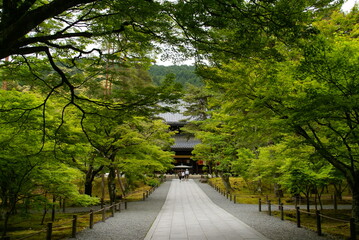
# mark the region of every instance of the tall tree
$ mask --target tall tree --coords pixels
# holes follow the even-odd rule
[[[349,33],[343,32],[337,35],[329,34],[323,28],[323,35],[319,35],[301,42],[302,49],[289,49],[287,45],[277,44],[277,50],[286,58],[279,62],[272,59],[264,59],[254,58],[243,61],[233,61],[228,64],[223,64],[221,68],[207,69],[206,76],[214,86],[226,94],[229,106],[226,110],[228,114],[242,116],[237,119],[252,118],[252,123],[261,127],[257,129],[264,138],[270,136],[270,141],[279,142],[285,133],[292,132],[302,137],[306,143],[315,148],[319,155],[343,173],[349,183],[353,196],[353,216],[358,222],[359,216],[358,186],[357,131],[358,124],[357,117],[357,104],[358,74],[357,69],[358,49],[357,39],[350,37]],[[278,133],[268,135],[263,133],[271,131]],[[240,137],[246,131],[238,131]]]
[[[0,124],[1,128],[0,137],[0,144],[1,148],[0,159],[0,196],[1,200],[0,207],[0,217],[4,217],[4,227],[3,235],[6,235],[8,219],[15,213],[18,206],[22,200],[31,201],[42,192],[46,192],[77,200],[81,198],[78,191],[77,187],[70,176],[76,176],[79,172],[55,160],[53,153],[54,145],[54,131],[56,130],[50,122],[57,121],[59,114],[54,110],[53,106],[39,108],[37,107],[41,101],[38,94],[27,93],[23,93],[16,91],[5,91],[1,90],[0,99],[0,103],[3,108],[0,112]]]
[[[101,81],[105,79],[109,71],[116,71],[119,76],[122,69],[122,77],[130,66],[147,64],[150,60],[149,53],[156,48],[152,41],[162,41],[172,28],[173,23],[167,20],[167,15],[161,14],[162,8],[161,2],[147,1],[105,1],[83,0],[65,1],[61,0],[43,1],[33,0],[35,1],[1,1],[0,21],[0,59],[10,56],[11,61],[2,62],[1,66],[6,77],[23,85],[31,86],[33,90],[41,90],[46,94],[43,98],[44,105],[53,95],[60,95],[67,100],[63,107],[72,105],[84,111],[81,106],[91,102],[92,104],[117,110],[124,110],[124,104],[114,104],[110,101],[96,101],[88,93],[96,93],[96,89],[102,88]],[[122,85],[129,84],[124,79],[122,79]],[[133,108],[136,104],[132,102],[128,108]],[[131,79],[134,79],[135,74],[131,74]]]
[[[200,0],[186,1],[185,0],[172,3],[172,10],[168,12],[178,24],[186,36],[186,43],[191,44],[196,55],[198,61],[204,63],[207,61],[218,63],[223,62],[227,62],[231,60],[251,57],[264,58],[272,58],[281,59],[281,53],[277,51],[276,46],[277,42],[284,42],[291,46],[295,45],[299,39],[308,37],[314,33],[310,24],[313,20],[314,15],[336,6],[339,2],[335,4],[328,0],[317,1],[313,0],[295,1],[284,1],[280,0],[270,1],[258,1],[254,0],[246,1],[239,0],[231,1],[204,1]]]

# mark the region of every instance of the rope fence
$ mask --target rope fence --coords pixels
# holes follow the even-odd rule
[[[329,220],[336,221],[344,223],[349,224],[350,232],[350,240],[357,240],[357,230],[359,230],[359,224],[355,222],[354,218],[351,218],[348,220],[341,219],[332,217],[322,214],[319,210],[315,210],[315,213],[301,210],[299,206],[286,206],[282,203],[280,198],[278,198],[278,204],[273,204],[271,200],[267,197],[264,202],[260,197],[258,200],[258,209],[260,213],[263,209],[264,205],[266,205],[268,215],[272,217],[272,212],[274,208],[277,208],[280,213],[280,219],[284,221],[284,214],[285,210],[295,211],[296,224],[298,228],[302,227],[301,214],[311,215],[315,216],[316,222],[316,231],[319,236],[323,235],[322,231],[322,227],[323,219],[327,219]],[[209,185],[225,197],[231,201],[235,204],[239,203],[238,200],[238,195],[232,194],[227,192],[223,189],[209,181]],[[337,210],[337,204],[334,205],[334,210]]]
[[[52,222],[48,222],[45,228],[34,233],[24,236],[20,238],[15,238],[18,240],[22,240],[27,239],[33,237],[37,235],[43,234],[45,235],[44,239],[49,240],[55,239],[53,232],[57,230],[57,231],[62,230],[68,230],[72,231],[68,235],[75,239],[78,232],[79,228],[83,229],[88,228],[92,229],[94,225],[99,222],[104,222],[111,217],[114,217],[116,212],[121,212],[121,210],[126,210],[128,206],[128,201],[120,201],[122,202],[115,203],[109,206],[105,206],[100,209],[95,211],[90,209],[89,213],[85,213],[80,215],[73,215],[71,219],[56,225]],[[154,191],[157,187],[153,187],[149,190],[146,190],[143,194],[143,201],[145,201]],[[87,226],[80,225],[79,222],[80,219],[88,219],[88,223]],[[0,239],[7,240],[11,240],[10,236],[4,236]]]
[[[357,238],[357,229],[359,229],[359,224],[355,223],[355,219],[351,218],[348,220],[341,219],[332,217],[322,214],[319,210],[315,210],[315,213],[302,210],[301,210],[299,206],[294,207],[296,208],[287,207],[285,208],[281,202],[280,205],[272,204],[270,200],[266,201],[262,201],[260,197],[258,201],[259,207],[259,211],[262,211],[262,204],[266,204],[268,209],[268,215],[272,216],[272,214],[271,210],[272,206],[278,206],[278,207],[280,211],[281,220],[284,220],[284,211],[285,209],[290,210],[295,210],[296,214],[296,223],[299,228],[302,226],[301,221],[301,213],[309,215],[315,215],[316,221],[317,234],[322,237],[322,227],[323,219],[328,219],[330,220],[344,223],[349,224],[350,230],[350,239],[352,240],[356,240]]]

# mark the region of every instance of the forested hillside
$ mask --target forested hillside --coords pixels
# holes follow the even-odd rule
[[[169,74],[174,74],[176,77],[176,82],[178,82],[184,85],[187,83],[190,83],[197,86],[201,86],[202,85],[202,81],[200,77],[195,74],[195,66],[181,65],[179,66],[175,65],[171,66],[167,66],[153,65],[152,67],[151,65],[149,72],[153,80],[156,85],[160,84],[163,79]]]

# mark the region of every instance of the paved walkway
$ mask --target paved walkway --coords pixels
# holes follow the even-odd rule
[[[208,197],[198,186],[192,179],[186,181],[172,180],[170,189],[168,193],[166,201],[144,240],[183,240],[187,239],[194,240],[266,240],[267,238],[212,202]]]

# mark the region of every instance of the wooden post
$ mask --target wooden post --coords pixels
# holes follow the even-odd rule
[[[300,214],[300,207],[296,207],[296,213],[297,227],[300,228],[301,227]]]
[[[103,208],[102,211],[102,221],[105,222],[106,218],[106,208]]]
[[[230,201],[232,201],[232,194],[230,194],[229,197],[230,197]]]
[[[89,228],[92,229],[94,224],[94,214],[92,208],[90,211],[90,217]]]
[[[337,197],[335,193],[333,197],[334,210],[337,211],[338,208],[337,203]]]
[[[145,197],[145,193],[143,193],[143,201],[145,201],[146,195]]]
[[[356,231],[355,220],[356,219],[352,218],[350,220],[350,239],[352,240],[356,240]]]
[[[110,208],[111,212],[111,217],[114,217],[115,213],[114,205],[115,206],[116,205],[112,204]]]
[[[283,203],[280,203],[279,207],[280,209],[280,214],[281,212],[280,216],[281,214],[281,220],[284,220],[284,210]]]
[[[268,215],[271,216],[271,200],[268,200]]]
[[[233,200],[234,204],[236,204],[236,195],[234,195]]]
[[[51,240],[52,236],[52,222],[48,222],[50,223],[47,223],[47,227],[46,240]]]
[[[320,237],[322,235],[321,220],[320,211],[318,210],[316,210],[316,216],[317,228],[317,232]]]
[[[127,209],[127,201],[125,201],[125,209]]]
[[[261,212],[261,198],[260,197],[258,202],[259,204],[259,212]]]
[[[72,238],[76,238],[77,223],[77,215],[73,215],[72,230]]]
[[[119,206],[118,211],[121,212],[121,202],[119,202]]]

